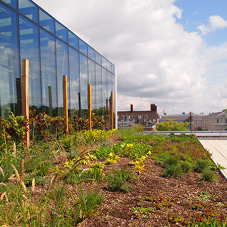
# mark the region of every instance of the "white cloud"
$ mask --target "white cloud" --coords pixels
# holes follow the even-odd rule
[[[131,103],[134,104],[134,109],[149,109],[150,103],[155,103],[161,112],[168,100],[167,113],[178,113],[190,111],[195,113],[206,112],[212,112],[221,107],[210,103],[218,103],[218,97],[214,95],[211,96],[210,91],[217,93],[218,89],[221,91],[220,87],[212,85],[205,76],[210,71],[214,70],[217,65],[217,59],[220,61],[227,58],[227,44],[211,48],[207,46],[201,36],[196,32],[186,32],[182,25],[176,23],[175,17],[181,18],[182,10],[173,5],[174,0],[102,0],[64,0],[64,4],[59,0],[36,0],[34,1],[47,11],[71,30],[80,32],[76,33],[98,51],[114,63],[118,70],[118,106],[119,110],[128,110]],[[222,18],[218,16],[210,16],[207,26],[203,25],[197,28],[204,34],[227,26],[227,22]],[[221,64],[220,69],[227,71],[227,66]],[[221,71],[216,73],[221,75]]]
[[[211,32],[213,32],[218,29],[223,29],[227,27],[227,21],[225,20],[221,17],[217,15],[212,15],[214,16],[210,16],[208,20],[208,24],[206,25],[203,24],[198,26],[197,29],[201,31],[202,35],[205,35]]]

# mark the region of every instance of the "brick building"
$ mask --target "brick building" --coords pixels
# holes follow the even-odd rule
[[[157,107],[155,104],[151,104],[150,106],[150,110],[144,111],[134,111],[133,108],[133,104],[130,105],[130,110],[128,111],[118,111],[118,121],[117,119],[118,124],[118,128],[121,128],[130,127],[134,124],[139,124],[144,126],[144,130],[150,131],[159,121],[160,116],[159,115],[157,112]]]

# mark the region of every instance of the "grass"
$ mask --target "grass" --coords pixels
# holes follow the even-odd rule
[[[32,144],[29,151],[22,147],[17,149],[16,154],[12,153],[12,147],[7,148],[7,144],[0,144],[0,156],[1,160],[0,177],[0,225],[15,226],[75,226],[86,218],[90,218],[97,212],[98,206],[105,199],[102,194],[98,191],[98,185],[103,182],[107,184],[107,189],[113,191],[129,192],[133,190],[131,182],[136,181],[145,170],[145,160],[151,158],[163,167],[163,177],[180,177],[186,173],[190,173],[192,170],[201,174],[199,181],[205,181],[216,182],[215,176],[212,170],[216,170],[209,160],[210,154],[204,149],[203,149],[194,136],[185,136],[187,135],[176,136],[172,134],[168,136],[161,134],[151,135],[144,135],[139,131],[142,129],[136,127],[131,130],[127,129],[120,130],[120,142],[113,144],[108,140],[107,132],[100,132],[98,131],[81,133],[77,135],[66,135],[61,137],[57,140],[54,139],[48,143],[39,142]],[[160,199],[158,200],[152,200],[154,207],[136,207],[130,209],[134,214],[140,214],[143,219],[155,209],[167,208],[172,206],[172,202]],[[109,169],[108,165],[116,164],[120,158],[125,158],[129,159],[129,165],[124,168]],[[54,164],[55,156],[61,153],[67,155],[67,160],[62,163]],[[174,214],[169,217],[169,221],[175,222],[182,217]]]

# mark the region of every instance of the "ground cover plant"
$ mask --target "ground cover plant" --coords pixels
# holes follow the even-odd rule
[[[1,140],[0,149],[0,226],[113,226],[225,226],[227,222],[227,181],[219,174],[220,164],[217,168],[210,160],[210,154],[201,145],[194,135],[187,136],[183,134],[179,136],[172,134],[168,136],[160,134],[144,135],[136,128],[130,129],[103,131],[105,130],[82,131],[72,134],[54,134],[51,139],[49,134],[47,140],[41,141],[37,140],[27,149],[19,144],[7,144],[5,140]]]

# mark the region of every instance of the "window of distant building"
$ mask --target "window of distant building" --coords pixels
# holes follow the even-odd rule
[[[217,123],[219,123],[219,119],[217,119]]]

